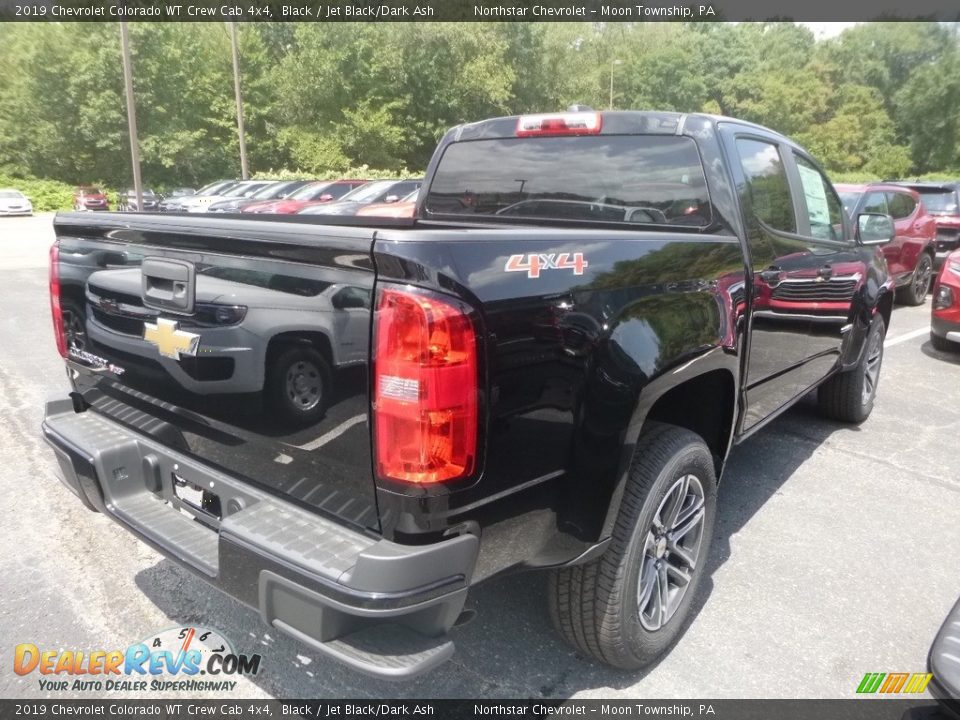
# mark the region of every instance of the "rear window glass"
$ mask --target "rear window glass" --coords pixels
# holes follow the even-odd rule
[[[956,196],[954,192],[940,190],[916,188],[921,195],[922,200],[927,210],[932,213],[949,214],[958,214],[958,206]]]
[[[454,143],[445,149],[424,204],[426,214],[536,219],[706,226],[712,221],[709,196],[695,141],[679,136],[629,136],[506,138]]]

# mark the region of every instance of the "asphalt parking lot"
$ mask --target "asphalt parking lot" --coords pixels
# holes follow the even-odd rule
[[[405,685],[377,682],[347,670],[266,629],[257,613],[228,598],[142,544],[107,518],[88,512],[54,477],[54,459],[38,433],[45,399],[64,396],[69,388],[53,340],[47,291],[47,250],[53,238],[50,216],[0,219],[0,333],[0,388],[6,401],[0,441],[0,574],[3,590],[0,599],[0,697],[43,698],[35,674],[21,678],[11,671],[14,645],[27,642],[49,649],[121,649],[161,629],[188,623],[221,629],[239,652],[263,654],[260,675],[240,680],[232,698],[279,697],[649,697],[851,697],[865,672],[925,671],[927,650],[941,622],[960,594],[960,466],[960,356],[934,352],[928,340],[930,306],[894,309],[875,412],[860,428],[823,421],[807,400],[733,451],[719,495],[719,513],[709,572],[698,597],[699,613],[675,649],[655,667],[640,673],[617,672],[582,658],[555,635],[548,620],[543,575],[529,574],[494,580],[471,591],[476,618],[453,631],[458,650],[453,660],[434,674]]]

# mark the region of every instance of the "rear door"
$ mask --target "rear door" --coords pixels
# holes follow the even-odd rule
[[[912,274],[917,264],[917,260],[926,247],[935,240],[935,227],[933,219],[925,213],[921,212],[921,206],[910,191],[887,191],[888,208],[896,227],[896,240],[888,245],[896,245],[899,250],[899,272]],[[883,246],[885,253],[888,246]],[[890,274],[894,274],[892,266]]]
[[[371,465],[368,387],[369,333],[374,276],[371,254],[373,230],[198,218],[180,225],[176,219],[142,218],[135,229],[111,217],[95,224],[69,217],[56,220],[64,310],[77,318],[68,360],[75,387],[92,410],[169,446],[303,506],[376,531],[379,527]]]
[[[855,287],[862,278],[846,264],[848,245],[843,239],[842,206],[834,191],[808,159],[796,154],[791,146],[758,129],[727,125],[721,132],[733,158],[731,168],[739,185],[753,272],[750,345],[746,368],[747,407],[741,431],[749,430],[825,376],[836,362]]]

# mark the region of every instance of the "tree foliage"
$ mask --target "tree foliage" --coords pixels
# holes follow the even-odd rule
[[[792,23],[333,23],[257,24],[239,26],[248,151],[253,172],[292,171],[326,176],[362,167],[398,173],[410,168],[424,168],[440,135],[451,125],[497,115],[561,109],[572,103],[614,107],[727,114],[766,125],[798,139],[832,172],[879,177],[953,171],[960,166],[960,57],[955,29],[939,23],[863,23],[830,40],[817,41],[808,29]],[[117,23],[25,23],[0,25],[0,170],[9,176],[47,178],[69,183],[129,184],[131,178]],[[130,26],[144,183],[158,187],[198,183],[240,172],[229,40],[225,27],[217,23],[134,23]]]

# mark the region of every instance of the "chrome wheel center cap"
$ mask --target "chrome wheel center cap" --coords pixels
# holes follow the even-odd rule
[[[661,536],[656,540],[655,545],[655,552],[657,558],[663,558],[666,554],[667,545],[667,541],[665,536]]]

